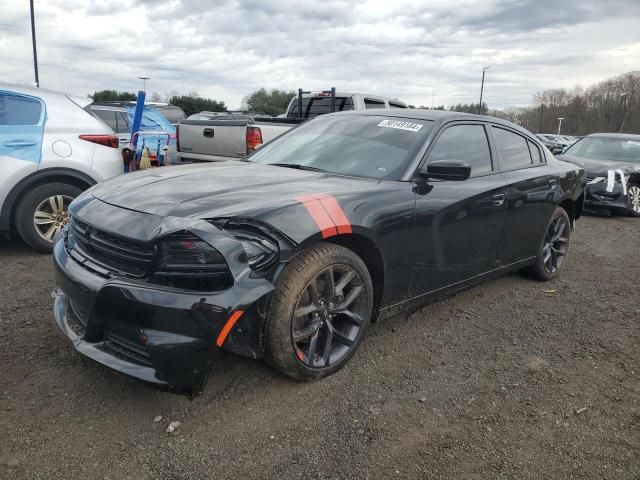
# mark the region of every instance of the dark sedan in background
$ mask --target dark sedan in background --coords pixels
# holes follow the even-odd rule
[[[586,190],[585,203],[588,208],[596,210],[604,209],[616,213],[640,216],[640,135],[603,133],[597,133],[586,136],[568,148],[560,158],[583,165],[586,171],[588,184]]]
[[[98,185],[71,203],[71,223],[54,247],[56,284],[54,313],[59,326],[81,353],[119,372],[178,391],[200,391],[216,358],[225,351],[266,360],[285,374],[302,381],[327,376],[342,367],[357,350],[370,323],[512,270],[524,270],[541,281],[556,278],[568,252],[572,228],[582,209],[585,175],[581,167],[555,159],[533,134],[500,119],[451,112],[404,110],[337,113],[316,118],[271,142],[243,161],[173,167],[137,172]]]

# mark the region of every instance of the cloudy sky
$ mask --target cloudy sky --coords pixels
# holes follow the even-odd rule
[[[225,101],[229,107],[238,107],[243,96],[260,87],[315,90],[336,86],[339,90],[367,92],[398,97],[410,103],[431,105],[434,89],[436,105],[478,101],[482,66],[489,65],[484,97],[491,108],[528,104],[537,90],[590,84],[623,72],[640,69],[640,0],[530,0],[370,0],[366,1],[262,0],[35,0],[41,86],[82,95],[104,88],[134,91],[142,86],[137,77],[149,75],[148,92],[193,92]],[[28,1],[0,0],[3,9],[0,18],[0,81],[33,82]]]

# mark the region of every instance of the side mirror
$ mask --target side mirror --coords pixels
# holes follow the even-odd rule
[[[471,174],[471,166],[467,163],[457,160],[438,160],[430,163],[419,172],[419,177],[425,179],[436,179],[456,181],[463,181],[468,179]]]

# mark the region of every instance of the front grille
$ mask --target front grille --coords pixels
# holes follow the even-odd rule
[[[209,263],[203,264],[198,263],[179,265],[167,265],[166,252],[167,242],[203,242],[200,238],[188,232],[178,232],[165,237],[166,242],[150,243],[133,240],[117,235],[111,234],[83,222],[72,216],[65,237],[65,248],[69,256],[84,268],[94,274],[106,279],[116,276],[131,277],[146,281],[152,284],[188,290],[213,292],[227,289],[233,285],[233,276],[224,258],[220,254],[220,261],[216,262],[209,259]],[[211,250],[216,251],[212,246]],[[185,252],[189,252],[188,247]]]
[[[131,240],[104,232],[72,217],[67,234],[67,250],[73,258],[86,267],[103,276],[110,276],[115,273],[137,277],[141,277],[147,274],[153,262],[156,252],[156,245]]]
[[[110,330],[105,330],[104,335],[104,346],[113,354],[127,361],[132,361],[141,365],[152,366],[152,363],[149,354],[144,346],[130,339],[127,339],[117,334]]]

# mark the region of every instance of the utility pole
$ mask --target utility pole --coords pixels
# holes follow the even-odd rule
[[[560,135],[561,131],[561,128],[562,122],[564,119],[564,117],[558,117],[557,120],[559,121],[557,135]]]
[[[34,9],[34,1],[30,0],[30,11],[31,25],[32,41],[33,57],[35,77],[35,82],[37,87],[39,87],[39,82],[38,63],[37,59],[36,36],[35,28]]]
[[[482,78],[480,96],[480,100],[478,110],[478,114],[480,114],[482,110],[483,92],[484,85],[485,79],[485,74],[486,70],[490,68],[490,66],[484,66],[482,70]]]
[[[434,108],[435,94],[436,92],[434,87],[433,91],[432,100],[431,109],[433,110]]]

